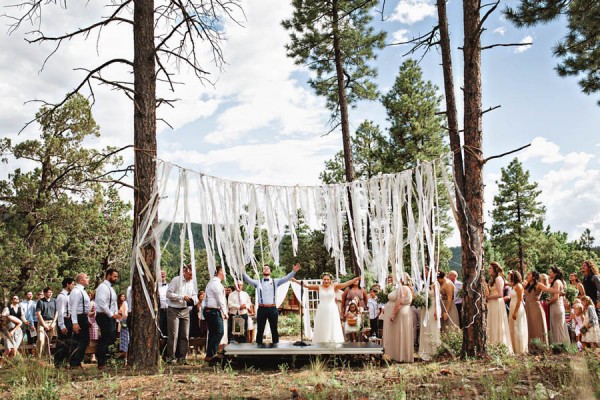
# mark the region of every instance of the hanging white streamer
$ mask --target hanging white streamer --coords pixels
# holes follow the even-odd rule
[[[157,159],[157,184],[150,203],[146,206],[136,241],[131,265],[142,275],[150,271],[141,256],[141,247],[151,240],[160,241],[167,230],[166,243],[172,235],[174,223],[181,222],[180,241],[180,257],[183,264],[184,246],[188,246],[195,275],[195,244],[193,239],[192,222],[199,223],[207,255],[210,275],[215,273],[216,259],[238,280],[245,265],[250,264],[258,272],[255,250],[258,240],[263,253],[262,233],[267,237],[269,257],[278,265],[280,243],[286,235],[290,235],[294,256],[298,251],[298,226],[302,220],[312,229],[324,229],[324,245],[335,260],[337,276],[346,274],[344,243],[344,232],[347,224],[350,240],[350,250],[355,256],[361,273],[366,269],[382,284],[390,272],[396,281],[404,280],[405,248],[408,247],[410,258],[410,272],[417,288],[427,288],[437,272],[440,246],[440,225],[437,171],[441,171],[444,184],[450,188],[444,159],[422,164],[413,169],[394,174],[379,175],[366,181],[320,186],[269,186],[229,181],[178,167],[179,177],[171,177],[172,164]],[[165,199],[170,208],[158,219],[159,199]],[[152,301],[144,288],[149,307]],[[426,265],[430,267],[428,276],[424,274]],[[159,222],[152,230],[152,225],[157,218]],[[157,256],[160,261],[160,245]]]

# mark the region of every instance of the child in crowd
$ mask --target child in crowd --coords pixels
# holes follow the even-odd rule
[[[581,340],[583,344],[584,348],[590,347],[593,349],[597,348],[598,344],[600,341],[600,326],[594,304],[589,296],[584,296],[581,302],[583,306],[582,309],[585,308],[584,319],[584,327]]]
[[[379,337],[378,326],[378,319],[381,312],[382,306],[378,303],[377,298],[377,290],[373,288],[369,292],[369,298],[367,304],[369,314],[370,324],[370,330],[371,328],[370,335],[372,337]]]
[[[573,305],[572,310],[571,318],[574,329],[574,334],[578,349],[581,350],[582,348],[581,337],[582,333],[582,329],[584,325],[584,321],[583,308],[581,304],[577,303]]]
[[[353,300],[348,307],[348,310],[345,315],[345,330],[344,330],[347,335],[350,342],[358,342],[358,332],[360,332],[361,322],[360,313],[356,303]]]

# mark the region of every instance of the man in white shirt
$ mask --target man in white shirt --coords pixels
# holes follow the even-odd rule
[[[96,354],[98,365],[98,369],[105,369],[109,348],[115,343],[117,336],[117,321],[121,319],[121,315],[118,311],[117,304],[117,297],[113,286],[118,280],[119,274],[114,268],[108,268],[105,274],[105,280],[97,287],[95,296],[96,314],[96,319],[100,332],[100,338],[98,342]]]
[[[453,282],[455,287],[454,294],[454,302],[457,308],[459,317],[459,325],[462,329],[462,306],[463,300],[461,291],[463,287],[463,283],[456,278],[458,278],[458,274],[455,270],[451,270],[448,274],[448,278]]]
[[[223,320],[228,318],[228,309],[225,294],[225,289],[221,283],[224,279],[224,272],[221,266],[217,266],[215,274],[208,283],[205,291],[206,297],[206,305],[203,312],[207,324],[208,332],[207,351],[205,361],[210,362],[222,358],[218,353],[218,347],[224,333]]]
[[[252,303],[250,297],[247,292],[243,291],[243,282],[237,282],[235,289],[228,297],[229,318],[228,321],[228,339],[229,343],[235,342],[242,343],[246,342],[245,338],[248,327],[248,309]],[[233,322],[233,317],[237,315],[241,316],[244,320],[244,335],[238,335],[234,338],[232,334]]]
[[[189,264],[183,267],[183,276],[176,276],[170,283],[166,294],[168,304],[167,315],[167,328],[168,336],[166,352],[167,359],[170,363],[174,363],[178,362],[185,363],[189,344],[189,318],[190,307],[198,303],[198,294],[197,289],[194,284],[191,266]]]
[[[65,366],[69,356],[71,346],[72,324],[69,311],[69,295],[75,284],[73,277],[68,277],[63,279],[62,284],[63,290],[58,295],[56,299],[57,315],[57,325],[58,323],[56,350],[54,356],[54,364],[57,369]]]
[[[85,289],[89,284],[89,277],[86,273],[81,273],[76,276],[75,280],[76,284],[69,295],[69,310],[71,317],[73,333],[73,342],[74,348],[70,360],[70,365],[71,369],[78,368],[82,368],[82,364],[90,338],[88,313],[90,312],[90,299]]]
[[[162,337],[167,337],[167,310],[168,308],[167,297],[168,284],[166,280],[166,273],[163,269],[161,272],[161,280],[159,283],[158,289],[160,302],[159,319],[159,327],[160,333]]]

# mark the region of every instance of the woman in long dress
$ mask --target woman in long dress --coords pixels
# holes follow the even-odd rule
[[[124,352],[124,357],[125,365],[127,365],[128,355],[128,349],[130,337],[129,336],[129,330],[127,324],[128,311],[128,307],[125,296],[122,292],[118,297],[117,304],[119,309],[118,311],[121,316],[121,320],[119,321],[120,327],[120,335],[119,350]]]
[[[543,343],[548,344],[548,332],[545,313],[540,300],[543,289],[545,286],[539,283],[539,273],[536,271],[530,271],[527,275],[524,287],[525,307],[527,322],[529,342],[535,339],[539,339]]]
[[[322,278],[322,285],[303,285],[309,290],[318,290],[319,294],[319,303],[314,320],[314,326],[312,343],[344,343],[344,337],[340,320],[339,310],[335,300],[335,291],[350,286],[356,282],[361,280],[359,276],[343,284],[333,284],[331,274],[324,274]],[[299,283],[294,277],[292,281]]]
[[[441,317],[441,331],[445,332],[451,329],[459,329],[460,327],[458,310],[454,301],[454,295],[455,287],[453,282],[445,276],[444,271],[439,271],[437,277],[438,282],[440,286],[441,310],[442,314]]]
[[[509,327],[514,353],[517,354],[524,354],[528,352],[528,331],[526,311],[523,306],[523,298],[524,292],[521,275],[518,271],[512,270],[509,273],[509,283],[512,288],[510,293]]]
[[[403,284],[394,291],[388,294],[388,303],[386,303],[384,310],[384,327],[383,340],[384,352],[393,360],[400,362],[414,362],[414,342],[413,319],[413,314],[410,308],[412,300],[412,294],[410,278],[406,273]]]
[[[440,310],[439,297],[439,285],[437,281],[432,281],[428,291],[428,310],[424,307],[421,308],[421,326],[419,338],[419,357],[426,362],[432,359],[441,343],[440,332],[440,323],[439,314]]]
[[[551,287],[560,293],[554,293],[549,301],[550,305],[550,342],[554,344],[557,343],[570,344],[570,338],[566,324],[565,317],[565,309],[560,292],[564,290],[563,276],[562,272],[558,267],[554,266],[549,269],[548,274],[552,283]]]
[[[491,262],[488,268],[488,271],[491,277],[489,284],[487,299],[488,312],[487,317],[487,335],[488,343],[493,344],[504,344],[508,349],[509,353],[514,353],[510,336],[510,331],[503,296],[504,281],[502,267],[496,262]]]

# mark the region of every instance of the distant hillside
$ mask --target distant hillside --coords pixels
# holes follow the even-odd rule
[[[462,248],[459,246],[455,247],[450,247],[451,253],[452,251],[452,256],[450,260],[449,261],[450,269],[458,272],[460,279],[462,279]]]
[[[172,246],[178,248],[180,244],[180,235],[181,231],[182,223],[174,223],[172,227],[168,227],[166,231],[165,231],[161,240],[162,246],[169,239],[169,246]],[[205,245],[202,234],[202,225],[197,223],[192,223],[192,235],[195,249],[200,250],[205,248]],[[187,231],[186,233],[186,239],[187,237]]]

